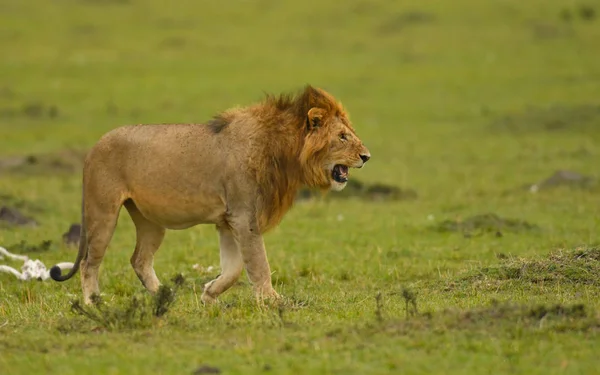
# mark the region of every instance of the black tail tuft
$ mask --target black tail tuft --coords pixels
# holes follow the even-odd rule
[[[51,278],[56,281],[62,281],[66,280],[62,278],[62,273],[61,268],[55,265],[55,266],[52,267],[49,272]]]

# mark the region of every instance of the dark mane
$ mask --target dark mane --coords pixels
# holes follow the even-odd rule
[[[208,121],[206,125],[210,128],[213,133],[217,134],[224,130],[230,122],[229,120],[225,118],[221,115],[216,115],[212,119]]]

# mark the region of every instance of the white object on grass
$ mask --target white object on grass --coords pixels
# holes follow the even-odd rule
[[[7,257],[14,260],[20,260],[24,262],[21,268],[21,273],[16,269],[6,265],[0,265],[0,272],[9,273],[13,274],[14,276],[23,281],[32,279],[45,280],[50,278],[49,271],[40,260],[32,260],[27,257],[28,256],[13,254],[4,248],[0,246],[0,259]],[[63,262],[56,265],[62,270],[71,268],[75,265],[70,262]]]
[[[209,266],[206,268],[203,267],[199,264],[194,264],[192,267],[193,269],[203,273],[209,273],[216,269],[217,268],[213,266]]]

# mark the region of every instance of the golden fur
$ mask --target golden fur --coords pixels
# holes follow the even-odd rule
[[[160,246],[166,229],[183,229],[200,224],[215,224],[220,235],[221,275],[206,285],[201,299],[206,303],[212,302],[235,282],[244,267],[258,297],[278,297],[271,285],[270,270],[262,237],[263,233],[276,226],[293,204],[298,189],[302,186],[339,190],[344,189],[347,167],[361,168],[371,155],[356,134],[343,107],[329,94],[322,90],[308,86],[297,95],[268,96],[263,102],[251,106],[227,110],[205,124],[177,124],[128,126],[117,128],[105,134],[89,152],[84,165],[81,240],[75,267],[64,277],[56,266],[51,269],[52,279],[59,281],[70,279],[81,264],[81,278],[85,302],[90,303],[92,294],[99,293],[98,269],[113,233],[121,206],[126,207],[136,227],[137,240],[131,263],[142,284],[151,292],[156,292],[160,284],[153,269],[153,256]]]

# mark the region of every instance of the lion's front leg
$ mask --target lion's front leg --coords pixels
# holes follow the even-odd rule
[[[267,299],[279,299],[279,295],[272,286],[271,272],[262,235],[260,233],[256,225],[251,221],[248,223],[242,222],[241,225],[236,225],[232,227],[235,236],[238,242],[245,268],[249,279],[252,284],[256,298],[260,301]]]
[[[246,270],[249,278],[253,286],[256,298],[260,301],[267,299],[279,299],[279,295],[272,286],[271,272],[262,236],[258,235],[254,236],[248,236],[245,241],[241,243],[242,254]]]
[[[217,297],[228,289],[238,280],[243,268],[243,262],[241,253],[239,247],[231,230],[228,227],[224,226],[218,228],[219,233],[221,274],[215,279],[204,285],[204,291],[201,298],[205,304],[209,304],[215,302]]]
[[[279,295],[272,286],[271,272],[262,237],[258,237],[247,241],[245,246],[241,245],[243,249],[242,253],[248,277],[253,286],[255,296],[259,302],[261,302],[266,299],[277,299],[281,297]]]

